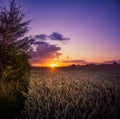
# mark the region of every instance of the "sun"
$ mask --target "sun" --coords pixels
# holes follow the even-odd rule
[[[54,63],[51,63],[49,66],[52,68],[54,68],[58,66]]]

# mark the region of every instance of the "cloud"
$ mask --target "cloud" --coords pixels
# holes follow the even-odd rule
[[[40,41],[37,41],[32,43],[34,45],[39,45],[42,46],[40,45],[44,46],[48,46],[49,44],[49,43],[42,41],[38,42]]]
[[[41,34],[39,35],[35,35],[35,39],[45,40],[49,37],[45,34]]]
[[[65,36],[57,32],[53,32],[51,35],[41,34],[36,35],[34,36],[34,40],[31,46],[31,49],[30,49],[28,54],[31,56],[31,59],[29,60],[31,64],[36,63],[36,64],[39,63],[44,63],[54,59],[57,59],[63,54],[59,51],[61,51],[61,47],[57,46],[58,45],[48,43],[47,39],[52,40],[64,42],[63,41],[69,40],[69,38],[63,37]]]
[[[65,36],[57,32],[53,32],[51,35],[41,34],[35,35],[35,37],[34,38],[38,40],[42,40],[43,41],[48,39],[56,41],[66,41],[71,40],[69,38],[65,37],[63,37]]]
[[[86,64],[89,63],[85,60],[63,60],[63,63],[74,64]]]
[[[63,55],[60,53],[61,48],[53,44],[52,45],[46,42],[34,42],[30,51],[29,50],[29,55],[33,57],[30,59],[30,63],[39,63],[37,62],[41,63],[39,62],[46,62],[44,61],[48,60],[52,59],[57,58],[58,60],[59,56]]]
[[[57,32],[54,32],[48,37],[52,40],[62,41],[71,40],[69,38],[65,37],[61,34]]]

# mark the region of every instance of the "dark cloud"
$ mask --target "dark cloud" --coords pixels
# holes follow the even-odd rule
[[[49,37],[48,36],[44,34],[39,34],[41,35],[35,35],[35,39],[45,40]]]
[[[47,41],[47,39],[59,41],[63,41],[62,42],[70,39],[63,36],[63,35],[57,32],[54,32],[50,35],[43,34],[37,35],[35,35],[34,40],[32,44],[32,46],[30,50],[29,49],[29,54],[31,57],[30,61],[31,65],[33,63],[44,63],[46,61],[57,58],[62,55],[60,52],[61,51],[61,47],[58,46],[53,44],[49,44]]]
[[[30,63],[35,63],[40,62],[38,63],[43,62],[50,59],[59,58],[60,55],[63,55],[59,52],[61,49],[61,48],[57,46],[52,44],[52,45],[46,42],[34,42],[30,51],[29,50],[29,55],[32,56],[32,59],[30,59]]]
[[[38,41],[31,43],[34,45],[47,46],[49,45],[49,43],[41,41],[40,42]]]
[[[69,38],[65,37],[63,37],[65,36],[57,32],[53,32],[49,37],[51,40],[55,40],[62,41],[71,40]]]
[[[57,32],[54,32],[50,35],[43,34],[37,35],[36,34],[34,38],[40,40],[42,40],[43,41],[48,39],[58,41],[65,41],[70,40],[69,38],[65,37],[63,37],[65,36]]]

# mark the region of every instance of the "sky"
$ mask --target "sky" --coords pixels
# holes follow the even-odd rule
[[[17,0],[18,4],[23,6],[23,10],[27,12],[25,20],[26,18],[31,20],[30,26],[30,30],[28,34],[33,36],[37,41],[33,43],[31,51],[30,51],[33,56],[30,62],[33,66],[42,66],[49,65],[52,63],[59,65],[81,64],[94,63],[100,63],[107,62],[116,61],[120,62],[120,5],[120,0]],[[7,0],[0,0],[0,4],[3,3],[7,3]]]

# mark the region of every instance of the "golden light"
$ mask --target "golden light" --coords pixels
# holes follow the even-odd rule
[[[52,62],[49,66],[52,68],[58,67],[57,66],[57,64],[53,63]]]
[[[54,68],[58,67],[65,66],[62,62],[58,61],[47,61],[49,62],[37,63],[36,64],[34,63],[30,66],[37,67],[49,67],[54,69]]]

